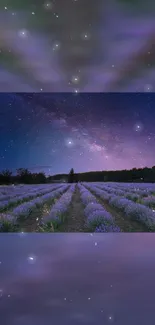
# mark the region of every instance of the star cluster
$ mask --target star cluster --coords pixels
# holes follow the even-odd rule
[[[36,172],[43,171],[49,175],[60,173],[67,173],[73,167],[76,172],[83,172],[97,170],[110,170],[150,167],[155,166],[155,154],[154,150],[155,142],[155,113],[154,108],[155,98],[155,94],[137,93],[130,94],[126,93],[110,94],[72,94],[28,93],[22,94],[18,93],[10,94],[1,94],[0,95],[0,136],[1,140],[0,153],[0,170],[7,168],[14,172],[17,168],[24,167]]]
[[[29,0],[24,3],[20,0],[2,0],[0,6],[0,91],[21,92],[37,91],[48,92],[73,92],[130,91],[154,92],[155,88],[155,62],[154,58],[155,48],[155,22],[154,18],[155,12],[155,2],[152,0],[145,1],[113,0],[106,1],[100,0],[54,0],[50,1],[36,0]]]

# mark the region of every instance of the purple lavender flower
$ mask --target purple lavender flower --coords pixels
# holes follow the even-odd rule
[[[155,216],[152,210],[146,207],[141,204],[131,203],[131,204],[126,206],[124,210],[125,214],[134,220],[137,220],[141,222],[146,225],[149,229],[154,229],[155,231]]]
[[[149,196],[149,197],[144,198],[142,202],[142,204],[143,204],[151,208],[155,208],[155,197],[153,197]]]
[[[10,206],[12,206],[16,205],[25,201],[32,200],[30,199],[36,198],[52,191],[56,190],[59,187],[54,186],[53,189],[49,188],[48,189],[39,191],[35,189],[36,190],[32,190],[27,194],[20,194],[20,195],[16,197],[12,197],[12,195],[8,200],[4,200],[0,201],[0,212],[7,210]],[[61,187],[65,188],[65,185],[61,185]],[[60,185],[59,186],[60,188]]]
[[[68,191],[64,193],[52,207],[51,211],[50,211],[49,215],[48,215],[43,218],[43,223],[46,224],[49,222],[55,223],[53,224],[57,226],[60,225],[64,220],[64,216],[68,209],[70,204],[71,204],[72,197],[75,189],[75,185],[73,185],[69,187]]]
[[[27,217],[25,218],[29,217],[29,215],[33,212],[36,207],[36,204],[32,201],[33,202],[29,201],[31,202],[27,202],[20,205],[13,209],[12,214],[17,217],[19,218],[22,217]]]
[[[114,223],[114,221],[111,215],[111,214],[104,210],[95,210],[97,211],[92,211],[87,218],[87,225],[91,230],[92,228],[92,231],[97,227],[102,224],[109,225]]]
[[[9,202],[7,201],[1,201],[0,204],[0,212],[5,211],[7,208],[9,204]]]
[[[96,198],[94,198],[94,196],[89,192],[90,193],[83,191],[83,193],[81,193],[81,198],[84,205],[88,204],[89,203],[93,203],[94,202],[95,203],[96,202]]]
[[[134,194],[130,193],[132,194],[127,194],[126,197],[128,199],[136,202],[140,197],[138,194]]]
[[[102,224],[108,225],[113,224],[114,224],[114,222],[113,218],[110,213],[105,210],[103,205],[99,204],[97,200],[94,195],[89,192],[88,188],[90,188],[90,183],[89,186],[85,185],[86,186],[85,190],[84,190],[83,186],[79,186],[81,197],[82,200],[85,205],[84,214],[87,219],[86,222],[86,226],[92,231],[93,231],[99,226]],[[86,194],[89,198],[90,195],[92,198],[92,202],[89,202],[89,199],[87,203],[83,200],[83,197],[86,192]]]
[[[7,214],[1,214],[0,217],[0,232],[6,232],[13,231],[15,226],[17,226],[17,220],[14,216]]]
[[[123,211],[124,211],[124,208],[129,204],[130,204],[131,201],[125,198],[121,198],[116,196],[114,196],[110,199],[109,204],[115,208],[119,209]]]
[[[87,218],[90,214],[94,213],[92,212],[97,210],[98,212],[99,210],[103,211],[103,206],[97,203],[92,202],[92,203],[87,204],[85,210],[84,208],[84,213],[86,216]]]
[[[24,203],[20,205],[13,209],[12,214],[18,217],[18,218],[23,217],[24,217],[28,218],[33,211],[47,202],[48,200],[53,199],[57,197],[65,191],[68,187],[64,186],[61,188],[59,188],[54,191],[51,192],[43,195],[42,197],[36,198],[35,199]]]
[[[96,226],[95,232],[100,233],[100,232],[104,233],[113,232],[117,232],[117,233],[121,231],[119,227],[115,225],[108,225],[103,224],[99,225],[97,228]]]

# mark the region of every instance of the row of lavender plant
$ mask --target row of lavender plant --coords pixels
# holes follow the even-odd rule
[[[155,196],[149,195],[148,193],[152,193],[152,190],[147,193],[146,195],[146,192],[136,192],[139,194],[137,194],[134,192],[129,192],[123,193],[123,191],[119,189],[116,189],[112,187],[110,189],[105,185],[96,185],[96,187],[102,190],[105,190],[110,193],[119,196],[119,195],[124,197],[135,202],[137,202],[144,205],[148,206],[150,208],[154,209],[155,207]]]
[[[128,182],[130,183],[116,182],[106,182],[106,183],[109,187],[113,186],[111,187],[116,186],[122,188],[137,189],[148,190],[155,190],[155,183],[136,183],[130,182],[132,183]],[[100,184],[105,184],[105,182],[100,182]]]
[[[84,211],[84,215],[86,219],[86,227],[87,227],[89,231],[100,232],[120,232],[120,228],[116,226],[113,218],[112,215],[108,212],[106,210],[97,200],[94,195],[90,193],[90,192],[86,187],[81,185],[82,184],[78,184],[79,189],[82,202],[85,207]]]
[[[3,229],[3,227],[6,222],[11,224],[9,225],[17,225],[20,218],[28,218],[32,212],[41,207],[46,203],[49,201],[56,199],[68,189],[69,185],[62,185],[62,186],[56,189],[49,193],[47,193],[28,202],[26,202],[14,208],[10,214],[5,214],[1,215],[0,224],[0,229]]]
[[[40,192],[41,191],[47,190],[45,191],[47,191],[53,188],[53,185],[49,187],[48,188],[44,186],[45,187],[41,186],[31,186],[17,187],[17,189],[11,191],[6,194],[0,194],[0,201],[4,201],[13,199],[14,198],[18,197],[22,195],[26,195],[28,191],[29,194],[36,194]]]
[[[141,202],[142,204],[149,207],[150,209],[151,207],[153,212],[154,212],[155,206],[155,196],[149,196],[144,198],[141,200]]]
[[[27,195],[27,191],[29,194],[30,195],[34,195],[38,193],[39,193],[39,191],[35,189],[36,190],[32,189],[34,190],[21,191],[18,193],[19,192],[13,193],[12,193],[5,195],[1,195],[0,198],[0,202],[3,202],[11,200],[15,198],[22,197],[20,196]]]
[[[154,206],[155,198],[155,197],[148,197],[151,199],[145,201],[145,197],[147,200],[149,192],[150,193],[152,193],[152,191],[148,192],[139,191],[135,192],[131,190],[125,189],[121,190],[119,186],[118,188],[113,186],[103,185],[99,184],[101,185],[96,185],[96,187],[104,190],[108,192],[108,193],[115,194],[115,195],[124,197],[135,202],[137,202],[146,205],[151,206],[151,202],[152,202],[152,206]]]
[[[154,196],[155,192],[155,184],[145,183],[126,183],[106,183],[106,186],[110,188],[122,190],[125,192],[137,193],[141,195],[141,196],[145,196],[153,194]],[[105,183],[100,183],[101,185],[105,186]]]
[[[61,188],[60,186],[49,192],[36,198],[30,201],[17,206],[17,207],[12,210],[12,215],[19,217],[29,217],[30,213],[37,208],[39,208],[44,205],[47,201],[54,199],[55,199],[65,191],[68,187],[68,185],[61,185]]]
[[[123,190],[117,188],[111,187],[109,187],[105,185],[96,185],[96,188],[98,188],[107,192],[111,194],[128,198],[128,199],[133,201],[136,202],[141,200],[141,196],[139,192],[139,194],[133,193],[135,192],[128,191],[124,192]]]
[[[75,190],[75,184],[71,185],[70,185],[69,189],[64,193],[52,207],[51,210],[48,215],[47,215],[42,219],[40,223],[40,227],[44,230],[46,230],[46,227],[52,228],[54,230],[58,228],[65,220],[67,216],[67,212],[71,203],[73,194]]]
[[[7,214],[0,214],[0,232],[5,232],[12,231],[10,232],[14,231],[14,227],[18,226],[17,225],[17,221],[15,217],[11,215]]]
[[[96,190],[98,189],[104,192],[104,194],[108,192],[110,194],[109,197],[118,196],[121,198],[126,198],[135,202],[140,201],[141,201],[142,197],[141,199],[141,193],[137,194],[136,193],[129,190],[127,189],[124,193],[124,189],[123,189],[119,187],[113,186],[113,184],[107,185],[106,186],[103,182],[103,184],[97,185],[95,186]],[[93,190],[93,187],[92,188]]]
[[[20,192],[24,191],[26,192],[28,190],[37,188],[35,187],[37,186],[39,189],[41,186],[37,184],[38,185],[34,184],[36,185],[32,184],[30,185],[22,184],[24,185],[17,185],[13,186],[9,185],[0,187],[0,196],[3,195],[8,195],[8,194],[10,195],[12,193],[18,193],[20,190]]]
[[[0,201],[0,212],[3,212],[14,206],[15,206],[25,201],[28,201],[33,199],[37,197],[39,197],[47,193],[49,193],[54,190],[58,188],[63,185],[58,184],[60,185],[54,186],[53,187],[43,190],[39,191],[31,192],[27,194],[21,195],[17,197],[2,201]]]
[[[113,183],[109,184],[101,183],[95,183],[92,185],[94,185],[98,188],[102,189],[109,193],[124,197],[135,202],[142,204],[149,207],[153,209],[155,208],[155,196],[152,195],[150,195],[154,193],[155,184],[153,187],[152,184],[151,184],[151,186],[147,188],[148,185],[150,185],[150,184],[144,184],[147,185],[143,190],[140,190],[138,187],[134,188],[132,183],[131,185],[133,186],[128,186],[128,184],[124,184],[122,187],[122,184]]]
[[[113,194],[106,195],[105,191],[99,189],[92,185],[87,185],[93,193],[94,193],[102,199],[107,200],[110,206],[119,210],[123,212],[125,216],[132,219],[132,220],[136,220],[142,223],[147,227],[149,231],[155,231],[155,213],[149,208],[139,203],[132,202],[132,201],[126,198],[123,198]]]
[[[139,190],[134,190],[136,191],[126,192],[126,194],[124,194],[124,197],[135,202],[142,204],[149,207],[150,208],[155,208],[155,196],[153,196],[154,190],[143,190],[145,191]],[[117,194],[116,191],[115,194]]]

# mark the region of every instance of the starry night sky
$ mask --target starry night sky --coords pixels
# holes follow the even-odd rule
[[[60,92],[78,91],[82,92],[101,91],[155,91],[155,18],[155,0],[149,0],[60,0],[45,1],[41,0],[1,0],[0,5],[0,91],[21,92],[41,91]]]
[[[53,324],[58,325],[102,324],[129,325],[134,324],[138,325],[155,324],[154,300],[155,292],[155,284],[154,280],[155,268],[155,261],[154,257],[155,245],[155,238],[154,234],[106,234],[102,235],[98,234],[92,236],[89,234],[56,234],[51,236],[50,234],[27,234],[23,235],[17,234],[1,234],[0,239],[0,306],[1,324],[6,325],[49,325]]]
[[[33,172],[37,172],[42,171],[49,175],[60,173],[68,173],[70,168],[74,168],[75,172],[81,172],[97,170],[105,170],[128,169],[135,167],[151,167],[155,165],[155,111],[154,107],[155,103],[155,94],[151,93],[131,94],[127,93],[113,94],[57,94],[44,93],[18,94],[5,94],[0,93],[0,169],[10,168],[14,173],[16,169],[21,167],[30,169]]]

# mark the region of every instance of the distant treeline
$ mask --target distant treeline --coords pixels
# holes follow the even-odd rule
[[[17,169],[16,175],[13,175],[11,171],[5,170],[0,173],[0,185],[7,184],[5,185],[12,184],[40,184],[60,182],[67,182],[71,183],[76,182],[155,182],[155,165],[151,168],[146,168],[148,167],[138,169],[134,168],[131,170],[106,171],[97,171],[82,173],[74,173],[73,167],[68,174],[59,174],[51,176],[46,176],[43,172],[37,173],[32,173],[27,169],[23,168]]]

